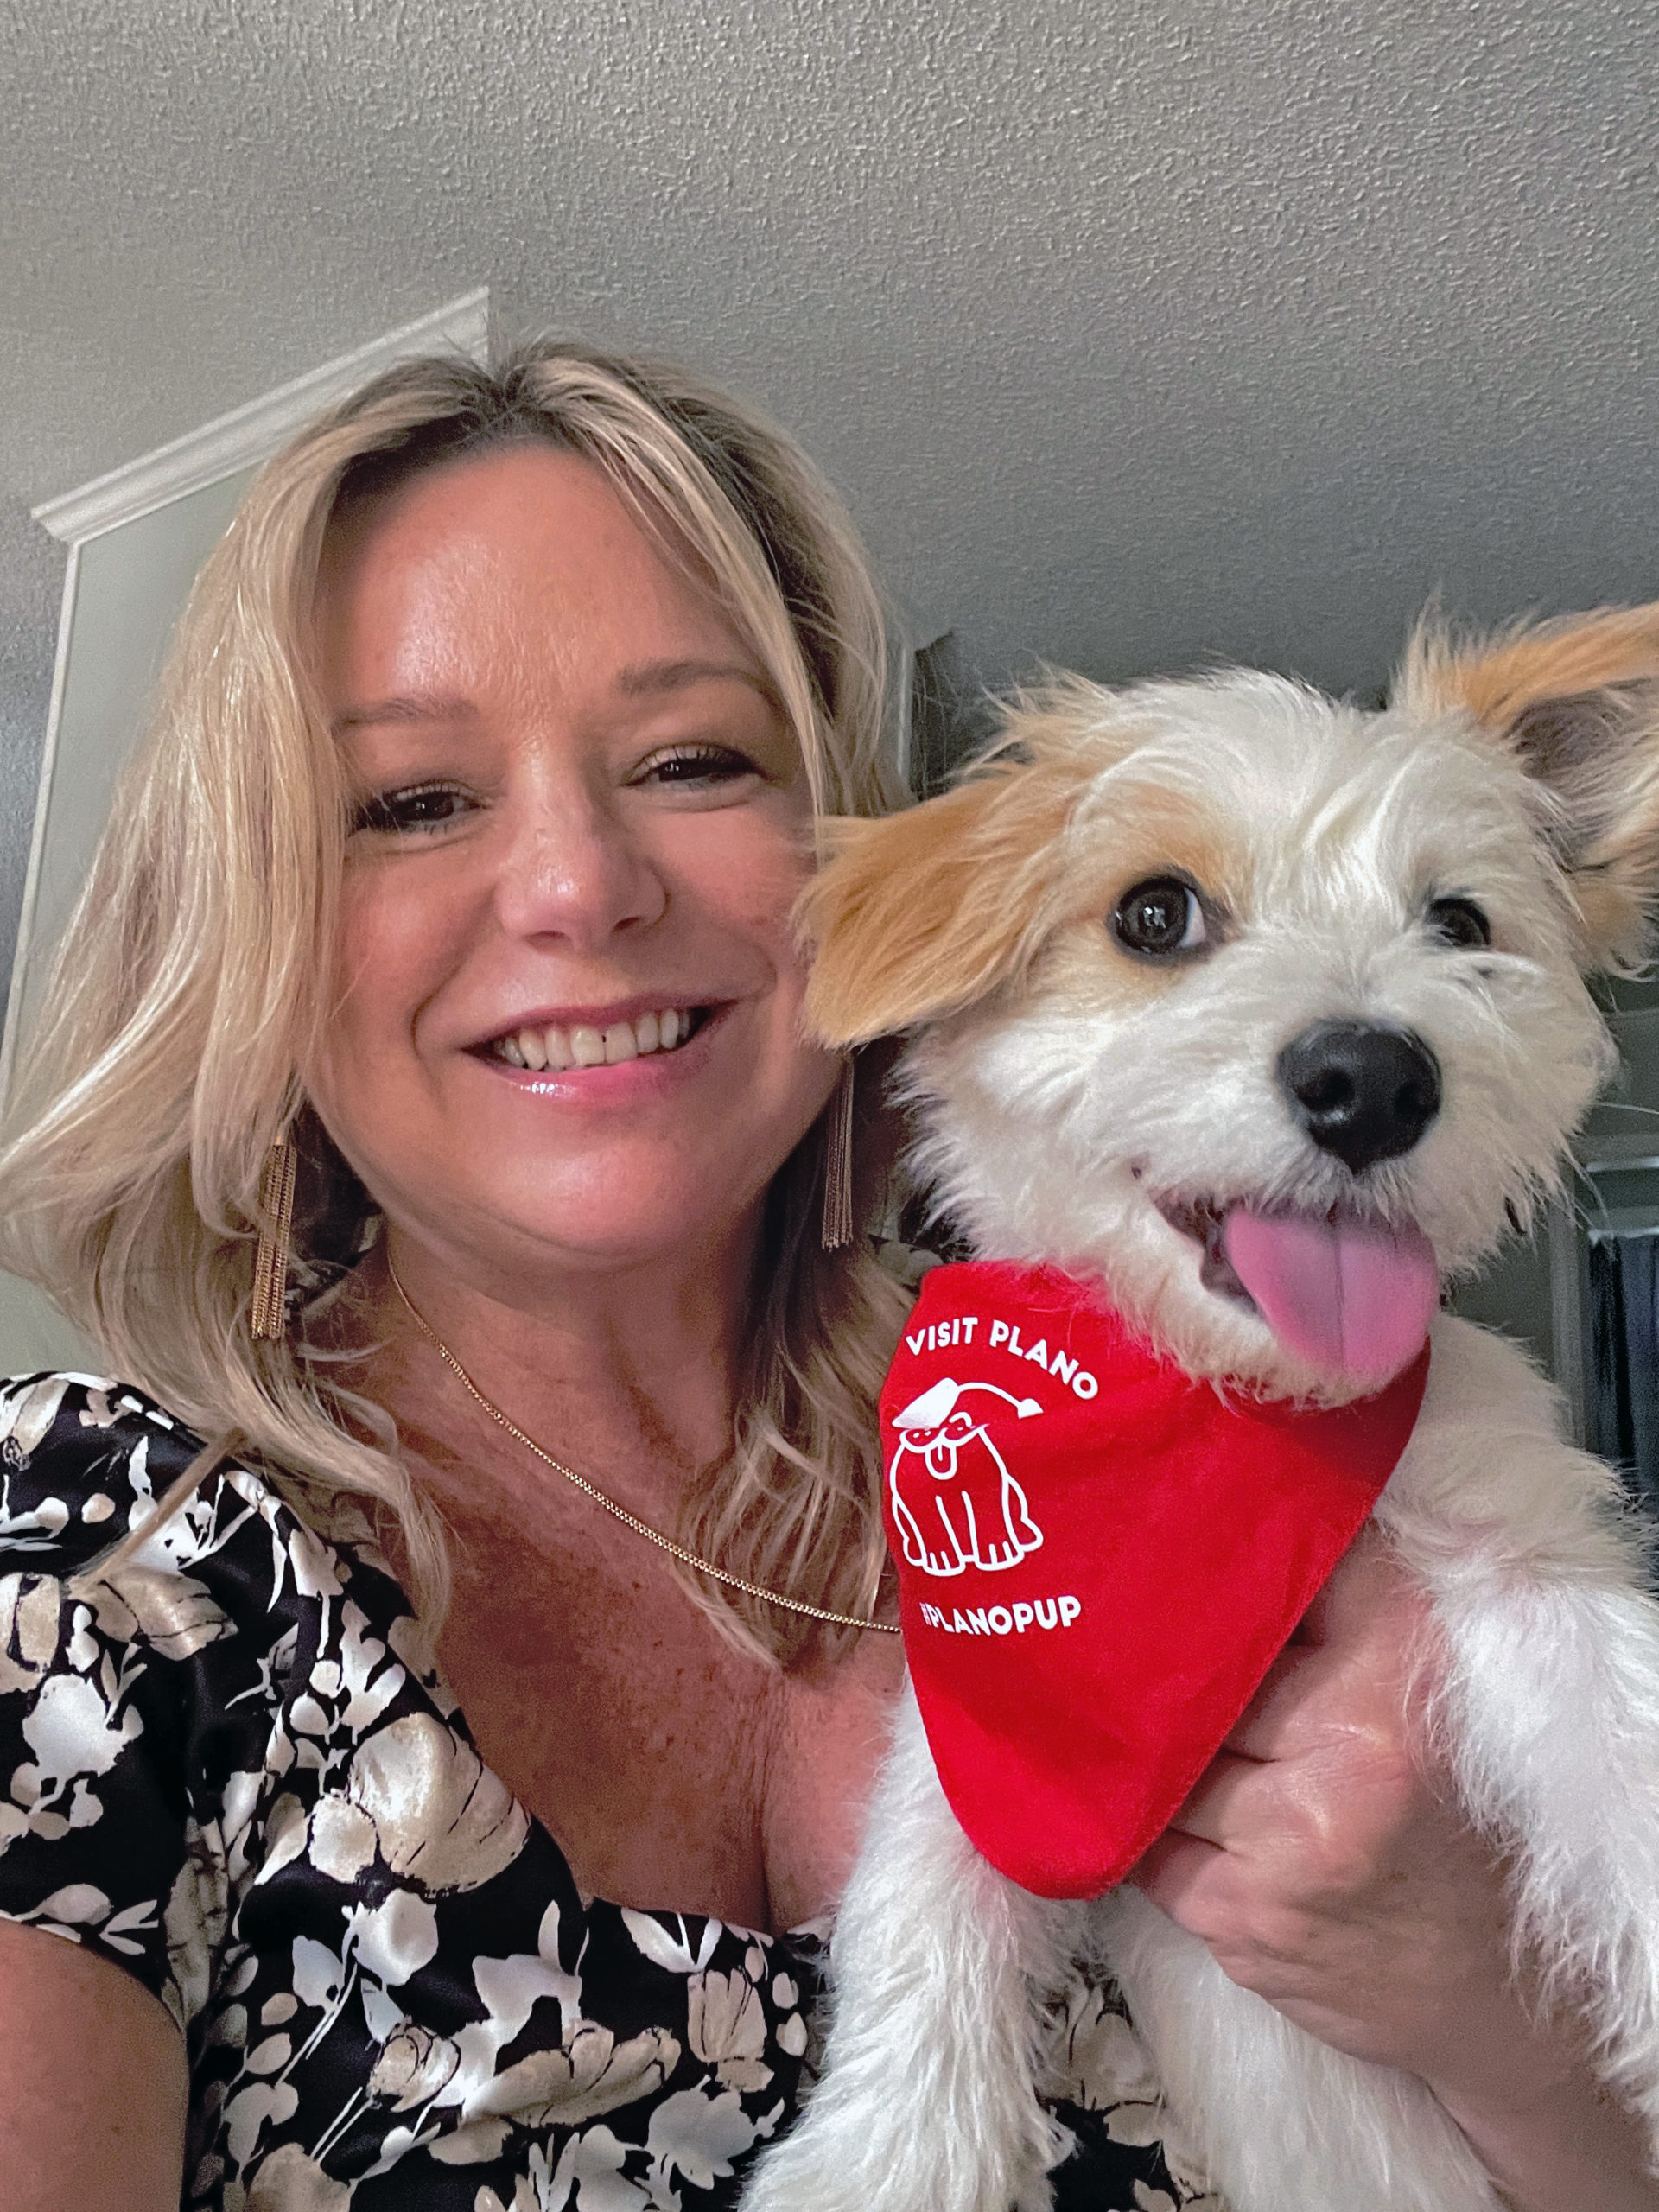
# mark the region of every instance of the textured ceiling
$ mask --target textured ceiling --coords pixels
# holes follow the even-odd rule
[[[1656,47],[1651,0],[593,0],[570,9],[471,0],[59,0],[9,12],[0,56],[0,368],[9,423],[0,461],[0,790],[16,829],[45,707],[58,563],[24,510],[482,282],[508,321],[679,353],[752,393],[801,434],[844,489],[891,583],[992,676],[1038,655],[1116,676],[1225,654],[1291,665],[1338,686],[1379,681],[1408,614],[1438,582],[1452,605],[1484,616],[1656,592]]]

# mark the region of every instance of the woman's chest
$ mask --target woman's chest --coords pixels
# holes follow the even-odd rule
[[[832,1908],[849,1870],[900,1676],[895,1638],[813,1674],[790,1676],[733,1648],[655,1560],[633,1560],[626,1575],[608,1574],[527,1545],[504,1557],[471,1550],[441,1649],[442,1668],[484,1758],[563,1847],[582,1889],[627,1904],[707,1913],[747,1926],[795,1926]]]

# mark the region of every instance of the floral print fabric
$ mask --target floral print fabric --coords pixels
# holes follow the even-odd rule
[[[193,2093],[182,2205],[233,2212],[701,2212],[735,2205],[753,2158],[789,2122],[809,2082],[812,2009],[823,1987],[823,1946],[808,1932],[770,1938],[702,1917],[633,1911],[582,1897],[556,1844],[481,1762],[440,1681],[414,1671],[407,1602],[369,1542],[325,1543],[264,1477],[226,1465],[126,1564],[98,1582],[75,1579],[153,1509],[200,1446],[162,1408],[120,1384],[59,1374],[0,1383],[0,1914],[101,1952],[155,1993],[188,2039]],[[1051,2092],[1078,2146],[1055,2178],[1060,2212],[1224,2212],[1168,2134],[1154,2086],[1116,1993],[1077,1980],[1057,2018]]]

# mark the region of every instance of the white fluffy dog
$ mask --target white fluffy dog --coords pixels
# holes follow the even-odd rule
[[[817,1027],[840,1045],[914,1028],[903,1077],[923,1116],[919,1164],[979,1253],[1100,1278],[1120,1312],[1192,1374],[1280,1397],[1338,1403],[1368,1389],[1301,1328],[1273,1325],[1229,1262],[1230,1218],[1376,1223],[1430,1244],[1444,1279],[1470,1272],[1557,1182],[1567,1141],[1612,1062],[1607,1033],[1580,978],[1638,958],[1659,874],[1659,607],[1567,619],[1471,644],[1420,632],[1387,708],[1366,712],[1284,680],[1243,671],[1111,691],[1068,678],[1013,709],[1001,744],[953,791],[900,817],[856,825],[809,896]],[[1051,2202],[1046,2172],[1064,2145],[1038,2105],[1041,1999],[1069,1956],[1104,1960],[1122,1986],[1179,2127],[1234,2212],[1474,2212],[1499,2202],[1462,2139],[1422,2082],[1326,2048],[1224,1976],[1205,1948],[1131,1889],[1084,1906],[1047,1903],[1007,1884],[966,1844],[938,1784],[913,1700],[907,1697],[836,1936],[836,1999],[823,2079],[799,2126],[761,2166],[745,2212],[1029,2212]],[[1561,1441],[1555,1397],[1516,1348],[1441,1314],[1422,1411],[1375,1520],[1429,1601],[1437,1631],[1431,1714],[1465,1809],[1511,1866],[1516,1958],[1592,2021],[1602,2075],[1659,2136],[1659,1611],[1645,1591],[1643,1539],[1608,1469]]]

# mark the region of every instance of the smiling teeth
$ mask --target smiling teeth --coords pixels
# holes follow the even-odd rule
[[[615,1065],[642,1056],[674,1050],[691,1035],[695,1019],[690,1010],[670,1009],[645,1013],[633,1020],[616,1022],[602,1029],[593,1026],[524,1027],[494,1041],[493,1053],[512,1065],[531,1071],[562,1072],[572,1068]]]

